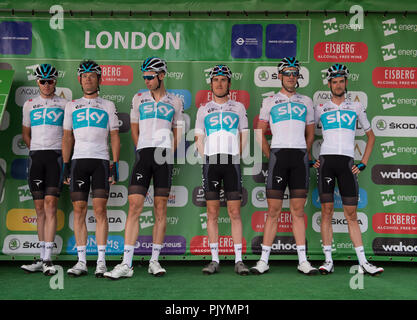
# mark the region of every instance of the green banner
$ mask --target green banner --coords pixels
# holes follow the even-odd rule
[[[5,16],[0,19],[0,62],[17,72],[7,107],[10,113],[9,123],[2,126],[0,136],[5,147],[0,156],[0,165],[6,172],[5,190],[0,201],[0,238],[2,246],[0,259],[34,256],[37,252],[36,216],[27,182],[27,150],[21,138],[22,105],[25,101],[39,94],[32,73],[39,63],[52,63],[58,70],[57,94],[69,100],[82,96],[76,73],[80,60],[87,58],[96,60],[102,66],[103,78],[100,96],[115,103],[119,112],[121,144],[120,182],[112,187],[108,204],[109,234],[107,254],[117,260],[124,249],[124,227],[128,213],[127,192],[129,177],[134,160],[134,147],[130,136],[129,113],[132,96],[145,88],[139,67],[146,56],[160,56],[168,61],[166,88],[184,100],[186,132],[178,152],[168,206],[168,223],[162,256],[166,259],[201,259],[209,254],[207,235],[207,217],[201,179],[201,166],[194,157],[194,127],[197,108],[211,98],[209,87],[209,70],[215,63],[226,63],[233,72],[231,97],[246,105],[251,130],[258,120],[262,100],[280,90],[281,84],[277,77],[277,63],[284,56],[296,56],[302,64],[299,92],[312,98],[316,105],[331,99],[324,75],[328,67],[336,62],[346,63],[350,70],[347,98],[362,103],[367,109],[367,114],[377,139],[367,169],[359,175],[360,194],[358,217],[367,256],[375,260],[413,260],[417,256],[416,187],[417,122],[415,90],[417,86],[417,47],[414,40],[417,27],[416,15],[376,14],[361,15],[359,11],[352,14],[293,14],[286,17],[271,17],[261,14],[245,17],[199,15],[195,16],[152,17],[66,16],[61,21],[55,16]],[[249,259],[258,259],[267,209],[265,183],[268,162],[264,157],[257,161],[253,130],[251,132],[251,151],[243,160],[243,184],[242,215],[244,242],[243,255]],[[54,253],[60,259],[73,259],[76,252],[73,230],[73,211],[68,191],[65,186],[59,202],[57,235]],[[308,254],[311,259],[322,259],[320,228],[321,217],[315,172],[312,168],[309,194],[305,210]],[[287,190],[271,259],[296,259],[296,254]],[[355,255],[343,213],[340,196],[336,190],[333,254],[335,259],[349,259]],[[151,252],[153,217],[153,188],[147,194],[144,210],[139,220],[140,232],[135,251],[136,259],[147,258]],[[219,220],[220,256],[233,255],[229,218],[223,200]],[[89,257],[97,253],[94,234],[95,220],[90,202],[87,220]],[[355,144],[355,160],[360,161],[365,146],[365,133],[358,126]],[[321,140],[321,128],[317,127],[313,155],[318,157]]]
[[[11,85],[13,80],[14,70],[0,70],[0,123],[2,122],[4,111],[5,113],[8,98],[10,89],[11,89]]]

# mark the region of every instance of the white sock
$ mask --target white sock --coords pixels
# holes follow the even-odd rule
[[[331,246],[323,246],[323,251],[325,255],[325,261],[333,262],[332,257],[332,250]]]
[[[235,263],[240,262],[238,261],[242,261],[242,244],[236,244],[234,245],[235,259]]]
[[[212,257],[212,261],[214,261],[218,263],[219,263],[218,248],[218,243],[210,243],[210,248]]]
[[[160,252],[161,252],[162,246],[161,244],[157,244],[153,243],[152,246],[152,255],[150,261],[158,261]]]
[[[262,244],[261,246],[262,248],[262,252],[260,260],[262,260],[266,263],[268,263],[271,250],[272,247],[270,246],[266,246]]]
[[[123,260],[122,264],[126,264],[130,267],[132,267],[132,263],[134,252],[134,246],[132,245],[124,245],[124,251]]]
[[[356,254],[358,258],[360,265],[362,265],[367,262],[367,260],[365,256],[364,247],[362,246],[355,248]]]
[[[43,241],[39,241],[40,255],[40,259],[43,260],[44,260],[45,250],[45,242]]]
[[[100,261],[106,262],[105,261],[105,255],[106,249],[106,245],[99,245],[97,246],[98,250],[98,257],[97,262]]]
[[[43,260],[46,261],[50,261],[51,259],[52,250],[54,245],[54,242],[45,242],[45,250]]]
[[[78,261],[82,261],[82,262],[86,263],[86,246],[77,246],[77,249]]]
[[[299,245],[301,246],[297,246],[297,250],[299,262],[299,264],[303,263],[303,262],[307,261],[306,254],[306,249],[305,245]]]

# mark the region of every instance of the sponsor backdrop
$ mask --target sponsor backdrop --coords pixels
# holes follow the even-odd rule
[[[366,252],[374,260],[415,260],[417,253],[417,111],[417,46],[415,40],[417,29],[417,16],[413,14],[377,14],[343,13],[238,14],[146,15],[64,14],[64,21],[51,14],[8,13],[4,11],[0,20],[0,64],[2,69],[13,69],[15,74],[7,105],[0,127],[1,145],[0,166],[6,173],[5,187],[0,199],[0,259],[32,257],[37,253],[36,216],[27,181],[27,150],[21,138],[22,105],[25,101],[39,94],[32,73],[39,63],[53,63],[59,71],[57,94],[69,100],[82,96],[75,70],[82,59],[89,58],[96,60],[102,66],[103,78],[100,95],[116,104],[119,114],[121,143],[120,182],[112,186],[108,206],[109,233],[107,251],[109,259],[119,259],[123,251],[125,224],[128,210],[127,193],[128,181],[134,158],[134,148],[130,135],[129,113],[132,96],[145,88],[139,69],[141,63],[147,56],[160,56],[168,61],[166,87],[184,101],[186,131],[177,155],[168,207],[167,231],[162,253],[163,259],[208,259],[207,218],[204,195],[201,185],[201,166],[194,154],[193,130],[198,106],[211,99],[208,74],[213,64],[226,63],[233,71],[231,96],[245,105],[252,128],[257,122],[262,99],[279,91],[281,84],[277,76],[277,62],[284,56],[296,56],[302,64],[299,92],[311,97],[316,105],[331,98],[325,78],[326,69],[335,62],[346,63],[350,70],[347,98],[364,104],[377,140],[367,169],[359,175],[360,191],[358,217]],[[243,253],[249,259],[258,259],[267,209],[264,183],[267,172],[266,157],[256,163],[254,137],[251,133],[251,148],[244,160],[242,212],[244,239]],[[57,233],[54,252],[60,259],[77,259],[73,233],[73,211],[66,185],[59,203]],[[311,169],[311,183],[305,211],[308,251],[311,259],[322,259],[320,228],[321,217],[315,170]],[[295,241],[292,235],[291,219],[287,190],[273,248],[271,259],[296,259]],[[337,189],[335,193],[334,236],[333,250],[335,259],[355,258],[342,208],[340,196]],[[135,259],[148,259],[151,251],[153,218],[153,188],[147,194],[144,210],[140,218],[140,235],[136,244]],[[230,223],[223,197],[219,219],[221,258],[233,259],[233,242],[230,235]],[[87,250],[91,260],[96,254],[95,219],[90,201],[86,220],[89,233]],[[365,133],[357,126],[355,160],[360,160],[365,148]],[[321,129],[316,127],[316,140],[313,146],[313,156],[317,158],[322,140]]]

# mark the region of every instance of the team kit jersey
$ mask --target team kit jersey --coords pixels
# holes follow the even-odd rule
[[[339,106],[330,101],[316,106],[315,115],[315,119],[316,123],[321,122],[322,126],[323,142],[321,146],[320,155],[344,155],[354,158],[354,145],[356,125],[357,119],[365,132],[371,130],[371,126],[367,118],[365,109],[361,103],[348,101],[344,100]]]
[[[208,156],[219,154],[239,155],[240,151],[240,133],[244,131],[248,130],[248,122],[246,110],[243,104],[233,100],[229,100],[223,104],[218,104],[214,101],[210,101],[199,108],[196,119],[195,132],[196,135],[205,135],[204,154]]]
[[[116,108],[113,102],[97,97],[98,98],[88,99],[83,97],[68,103],[65,108],[64,130],[73,130],[75,140],[74,151],[72,159],[84,159],[88,158],[109,160],[108,143],[108,135],[109,131],[119,130],[119,123]]]
[[[173,147],[172,140],[172,128],[180,127],[183,120],[183,104],[182,100],[173,94],[166,92],[165,96],[157,102],[154,99],[150,91],[144,91],[146,92],[136,94],[133,98],[131,107],[130,118],[131,123],[139,123],[139,138],[136,146],[137,150],[151,147],[155,147],[171,149]]]
[[[269,123],[273,135],[270,148],[285,148],[304,149],[306,148],[305,133],[305,126],[308,125],[314,124],[314,110],[312,100],[308,97],[297,93],[289,97],[279,92],[278,93],[270,97],[264,99],[260,110],[259,121],[264,121]]]
[[[61,150],[62,142],[64,114],[65,106],[68,101],[55,95],[50,99],[45,99],[40,96],[26,101],[23,107],[23,116],[22,125],[31,129],[31,136],[30,151],[47,150]]]

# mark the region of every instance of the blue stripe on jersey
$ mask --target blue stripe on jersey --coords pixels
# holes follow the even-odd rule
[[[58,108],[43,108],[39,109],[31,110],[30,115],[31,126],[45,125],[49,125],[62,126],[63,124],[64,112],[62,109]]]
[[[74,111],[72,115],[73,119],[73,128],[75,129],[88,127],[107,128],[109,120],[109,117],[106,111],[100,109],[90,108],[85,108]]]
[[[233,134],[237,134],[237,131],[239,123],[239,117],[236,113],[228,112],[216,112],[210,114],[206,116],[204,120],[207,137],[211,134],[219,131],[224,130]]]
[[[160,102],[157,103],[156,113],[155,115],[154,103],[152,102],[148,102],[140,105],[139,106],[139,110],[140,120],[142,120],[154,118],[165,120],[171,122],[174,116],[175,112],[175,108],[171,105],[166,103]]]
[[[276,105],[272,107],[270,112],[271,114],[272,122],[275,123],[282,121],[292,120],[296,120],[306,122],[307,107],[303,104],[292,102],[287,103],[283,103]]]
[[[356,120],[357,116],[355,111],[345,110],[335,110],[337,111],[332,111],[324,113],[319,117],[321,121],[323,126],[323,130],[342,128],[351,130],[355,131],[356,127]]]

